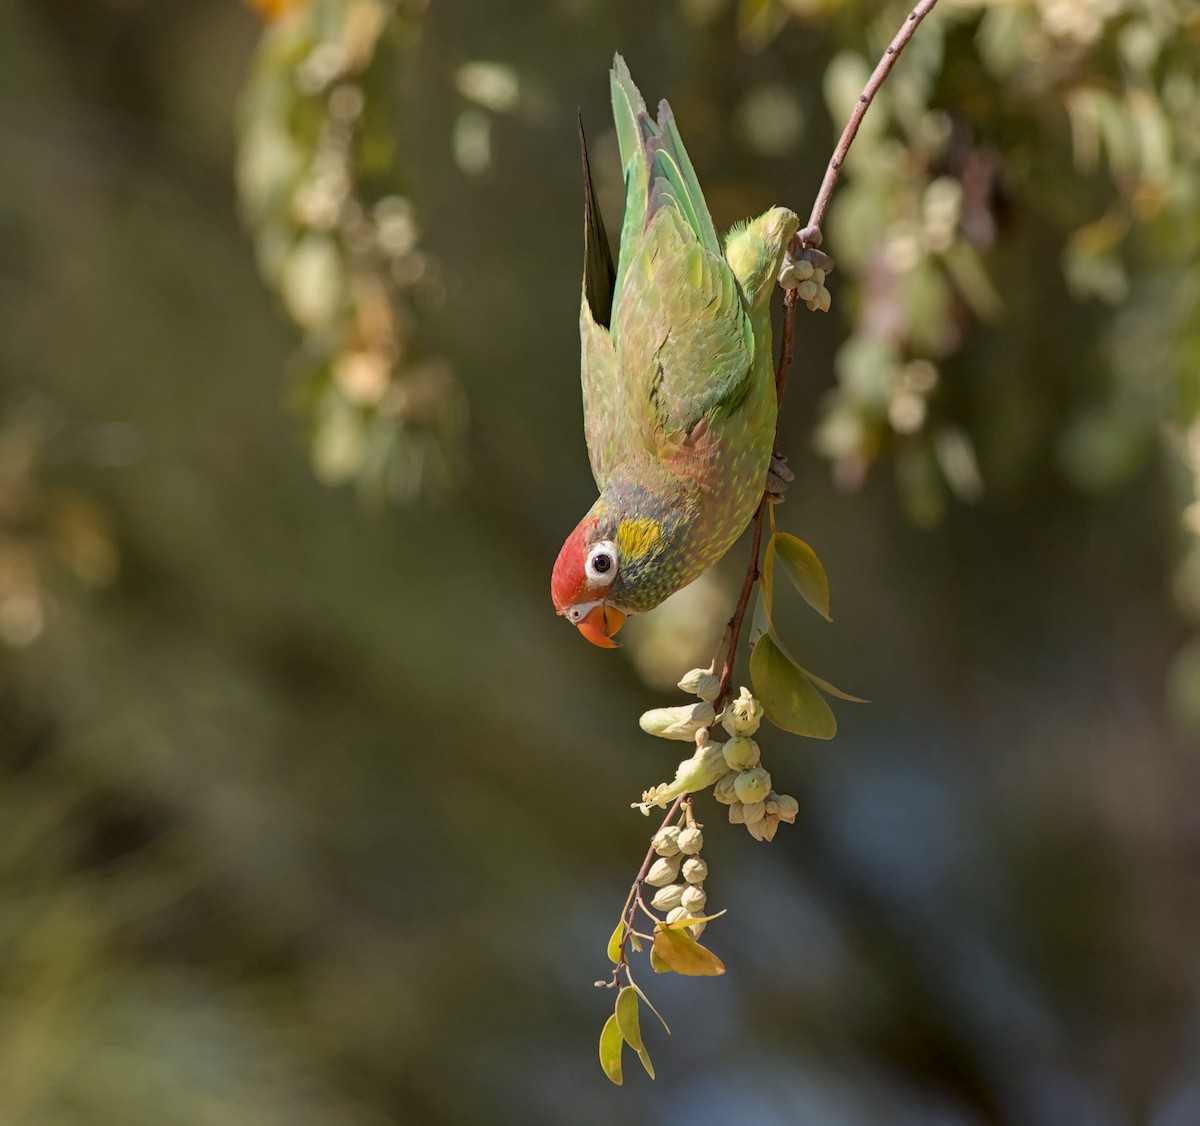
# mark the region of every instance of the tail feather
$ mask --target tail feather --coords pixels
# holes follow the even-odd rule
[[[661,206],[673,204],[680,210],[703,246],[717,256],[721,255],[720,245],[699,183],[681,138],[670,105],[664,100],[659,102],[657,126],[646,142],[646,156],[649,167],[649,182],[646,220],[650,220]]]

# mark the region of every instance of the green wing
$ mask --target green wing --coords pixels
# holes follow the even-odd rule
[[[745,398],[753,380],[754,333],[733,274],[724,259],[703,247],[679,209],[672,206],[658,210],[633,261],[614,325],[618,368],[632,382],[643,440],[650,452],[660,455],[691,433],[703,419],[715,426],[737,410]]]
[[[609,330],[611,321],[616,274],[602,217],[595,200],[583,127],[579,125],[585,197],[584,248],[584,269],[580,316],[581,348],[581,374],[586,439],[594,478],[601,491],[617,452],[615,443],[616,423],[622,398],[618,384],[613,342]]]
[[[753,332],[732,273],[725,260],[698,181],[668,104],[660,101],[657,120],[652,119],[623,59],[617,54],[611,74],[613,110],[625,179],[626,201],[612,318],[617,367],[630,401],[612,415],[627,420],[644,445],[656,453],[663,439],[675,442],[707,416],[711,419],[736,409],[750,386],[754,346]]]

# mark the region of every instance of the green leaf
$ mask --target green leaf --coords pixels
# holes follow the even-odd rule
[[[752,649],[760,638],[770,631],[771,626],[762,590],[761,589],[756,593],[749,638],[749,644]]]
[[[638,1057],[647,1073],[652,1080],[655,1079],[655,1073],[648,1051],[643,1047],[638,1053]]]
[[[654,1014],[663,1026],[664,1030],[670,1035],[670,1029],[665,1020],[661,1015],[642,990],[634,983],[633,987],[636,991],[638,995]],[[653,963],[653,950],[650,957]]]
[[[608,1019],[603,1027],[599,1043],[599,1056],[601,1065],[607,1077],[616,1085],[623,1085],[621,1057],[624,1041],[617,1023],[615,1011]]]
[[[848,693],[838,688],[830,682],[806,669],[801,668],[804,675],[823,692],[848,702],[869,703],[868,699]]]
[[[836,732],[836,720],[827,703],[803,671],[780,648],[769,633],[761,638],[751,654],[750,672],[755,694],[762,704],[767,717],[781,729],[811,738],[830,739]]]
[[[768,545],[768,555],[775,554],[791,580],[803,598],[826,619],[830,621],[830,595],[827,574],[817,555],[810,546],[798,538],[786,533],[776,533]]]
[[[671,970],[685,976],[717,976],[725,973],[725,966],[717,956],[682,931],[675,929],[664,929],[655,934],[654,949]]]
[[[649,960],[651,967],[655,973],[664,973],[671,972],[671,966],[667,964],[658,951],[657,945],[651,947]]]
[[[621,954],[621,943],[624,936],[626,926],[624,917],[622,917],[613,932],[609,940],[607,948],[607,955],[614,965],[619,963]]]
[[[644,1051],[644,1044],[641,1037],[638,1010],[638,994],[631,986],[625,986],[619,991],[615,1005],[615,1015],[618,1026],[624,1039],[635,1052]]]

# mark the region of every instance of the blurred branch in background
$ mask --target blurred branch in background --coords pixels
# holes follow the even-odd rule
[[[425,0],[264,0],[259,5],[269,20],[241,104],[238,186],[246,221],[254,234],[259,268],[302,334],[297,401],[310,432],[313,462],[320,479],[333,485],[355,480],[367,495],[401,501],[444,492],[462,477],[467,406],[449,362],[424,352],[419,338],[422,305],[442,299],[437,264],[421,247],[417,206],[401,189],[403,171],[387,91],[394,82],[399,59],[419,35]]]

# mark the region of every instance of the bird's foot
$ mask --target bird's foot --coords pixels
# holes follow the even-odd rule
[[[779,454],[773,454],[767,476],[764,494],[769,503],[778,504],[783,502],[787,486],[794,481],[795,476],[788,466],[786,456]]]
[[[803,229],[794,236],[785,252],[783,264],[778,279],[780,286],[786,290],[797,289],[797,295],[811,311],[828,311],[831,300],[830,295],[824,284],[826,277],[834,268],[834,260],[818,248],[823,237],[820,228],[814,225]]]

